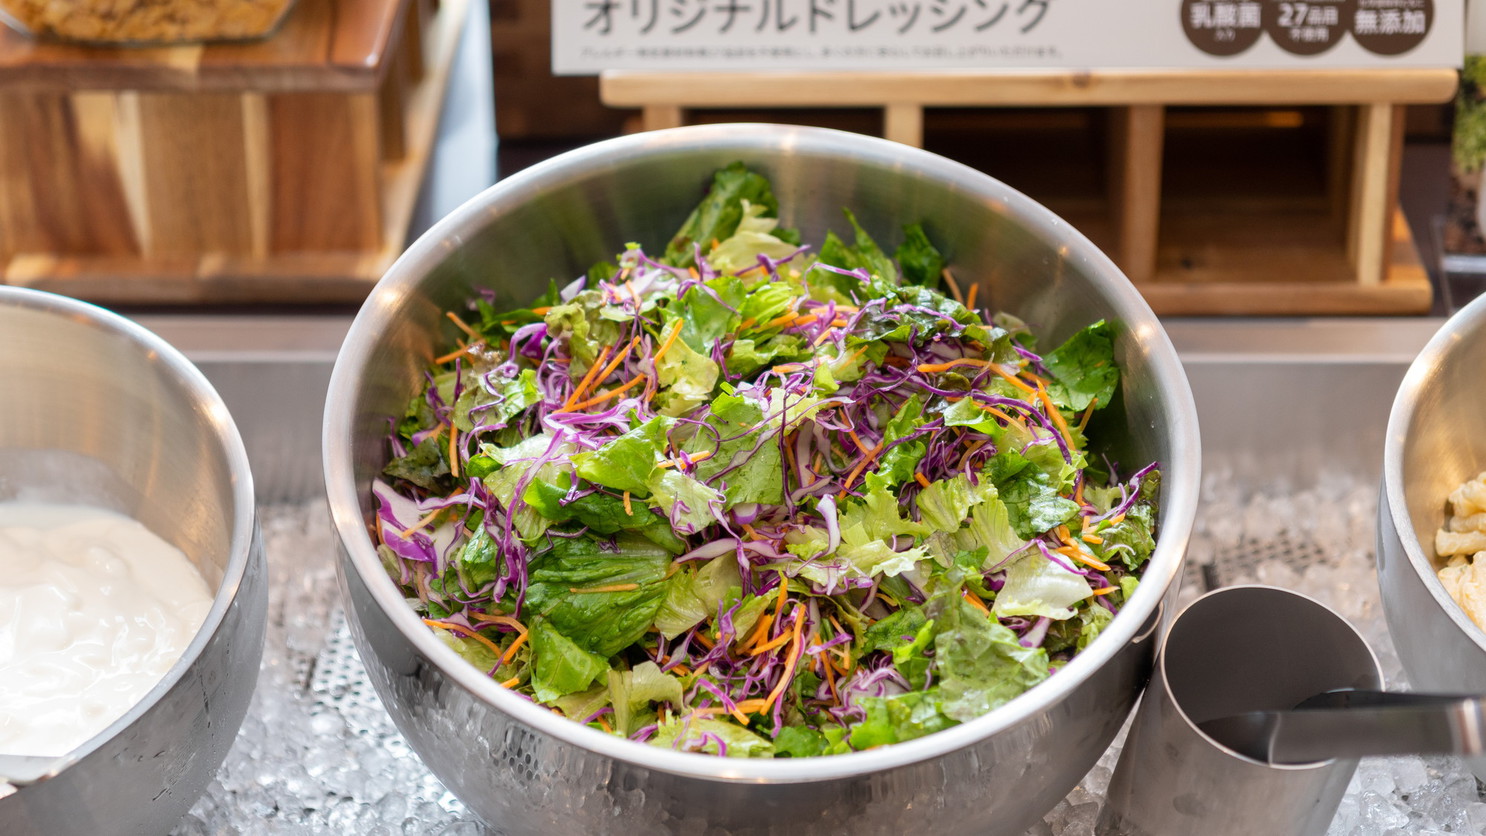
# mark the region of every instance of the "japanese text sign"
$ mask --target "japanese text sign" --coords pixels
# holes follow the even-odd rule
[[[676,70],[827,70],[967,68],[1047,69],[1152,68],[1450,67],[1461,64],[1465,0],[552,0],[553,71],[560,74],[591,74],[607,69]]]

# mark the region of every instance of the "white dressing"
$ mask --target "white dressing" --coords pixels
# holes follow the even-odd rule
[[[0,754],[61,756],[101,731],[128,711],[165,675],[193,638],[212,605],[212,592],[184,554],[136,521],[118,513],[88,506],[30,502],[0,502]]]

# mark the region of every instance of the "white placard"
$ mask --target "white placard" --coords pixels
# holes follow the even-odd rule
[[[595,74],[608,68],[660,71],[825,70],[895,70],[949,68],[1059,69],[1150,68],[1459,67],[1463,49],[1465,0],[1019,0],[552,0],[553,72],[559,74]]]

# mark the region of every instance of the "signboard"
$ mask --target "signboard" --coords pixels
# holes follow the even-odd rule
[[[1464,0],[551,0],[554,74],[594,74],[606,69],[661,71],[825,70],[1169,68],[1456,67],[1462,58]]]

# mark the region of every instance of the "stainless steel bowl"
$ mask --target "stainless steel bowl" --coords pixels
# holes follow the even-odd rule
[[[436,775],[481,816],[501,831],[558,833],[810,831],[896,833],[908,830],[1021,834],[1077,784],[1112,739],[1148,677],[1161,603],[1173,594],[1199,491],[1199,441],[1193,400],[1175,352],[1149,308],[1112,262],[1057,216],[988,176],[933,154],[873,138],[817,129],[721,124],[635,135],[582,148],[505,179],[450,215],[415,243],[379,283],[357,316],[337,361],[328,396],[323,444],[327,490],[343,552],[340,571],[355,640],[377,690],[403,733]],[[621,740],[561,718],[492,682],[431,635],[384,572],[368,533],[371,479],[385,463],[388,422],[419,388],[427,362],[456,337],[443,315],[484,286],[513,304],[531,300],[551,277],[572,278],[630,242],[666,242],[699,198],[713,170],[740,159],[771,177],[785,222],[818,242],[828,227],[842,228],[845,206],[880,240],[895,240],[903,223],[920,219],[961,276],[980,280],[992,305],[1025,317],[1051,344],[1101,316],[1119,322],[1118,359],[1126,374],[1122,403],[1111,409],[1102,432],[1120,439],[1109,455],[1131,465],[1158,459],[1164,467],[1162,532],[1143,584],[1103,636],[1046,682],[983,718],[925,738],[871,751],[824,758],[745,761],[669,751]]]
[[[120,719],[63,758],[47,777],[0,799],[0,834],[164,834],[191,807],[221,765],[244,717],[255,686],[264,642],[267,596],[264,558],[256,527],[252,485],[245,450],[226,408],[204,377],[168,344],[139,326],[99,308],[51,294],[0,285],[0,498],[87,502],[129,514],[187,554],[216,595],[202,628],[161,682]]]
[[[1388,626],[1411,685],[1418,690],[1486,693],[1486,636],[1453,601],[1438,579],[1433,537],[1445,519],[1447,495],[1461,483],[1486,469],[1486,299],[1483,295],[1450,318],[1413,361],[1394,399],[1384,443],[1383,471],[1378,512],[1377,561],[1381,597]],[[1486,760],[1476,764],[1477,773],[1486,777]]]

